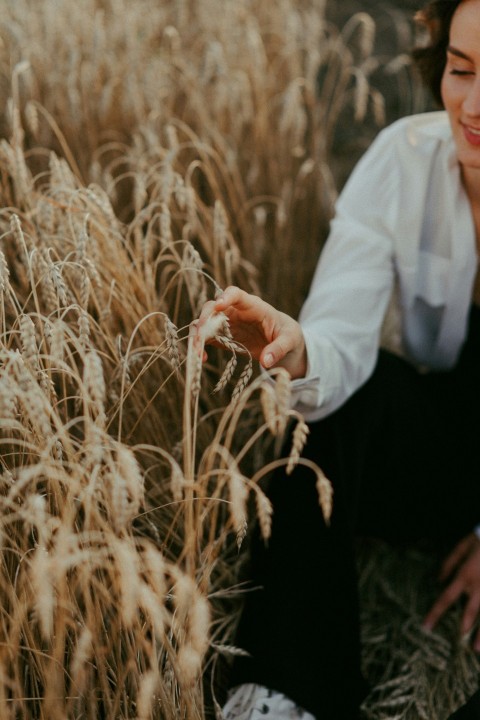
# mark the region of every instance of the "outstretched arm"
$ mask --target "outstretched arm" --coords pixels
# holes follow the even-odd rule
[[[282,366],[288,371],[293,379],[305,377],[307,369],[307,360],[305,343],[303,333],[298,322],[286,314],[279,311],[265,301],[234,286],[229,286],[216,300],[208,302],[202,310],[197,326],[197,333],[200,334],[207,321],[216,313],[224,313],[228,319],[233,338],[237,342],[242,345],[267,369],[277,366]]]

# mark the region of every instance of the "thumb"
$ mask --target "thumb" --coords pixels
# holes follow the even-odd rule
[[[275,366],[279,362],[283,359],[286,353],[280,343],[275,341],[266,346],[262,351],[259,359],[261,364],[265,369],[269,369]]]

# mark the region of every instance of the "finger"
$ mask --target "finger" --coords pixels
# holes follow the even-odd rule
[[[216,309],[225,309],[233,305],[245,308],[250,303],[252,298],[255,297],[235,286],[229,286],[215,299],[215,305]]]
[[[288,353],[292,349],[293,345],[289,338],[288,334],[284,333],[281,337],[277,338],[263,349],[260,355],[260,362],[266,369],[270,368],[278,364]]]
[[[438,621],[452,604],[456,602],[461,595],[464,589],[464,583],[458,580],[454,580],[439,597],[430,610],[423,622],[424,628],[431,630],[434,628]]]
[[[475,591],[469,598],[462,617],[461,630],[462,634],[470,632],[477,619],[480,607],[480,591]]]
[[[259,359],[262,366],[266,369],[272,368],[282,359],[283,355],[277,350],[276,343],[270,343],[262,352]]]
[[[472,537],[469,535],[456,545],[452,552],[447,556],[442,565],[439,576],[440,581],[445,581],[460,563],[464,557],[466,557],[470,551],[472,543]]]
[[[252,321],[261,322],[268,313],[274,309],[263,300],[256,296],[246,292],[235,286],[230,286],[215,300],[215,311],[222,311],[227,313],[234,309],[244,317]]]

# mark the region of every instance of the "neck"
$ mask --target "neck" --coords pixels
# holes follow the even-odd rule
[[[474,210],[480,211],[480,168],[467,167],[469,168],[462,167],[462,178],[465,189],[470,202]]]

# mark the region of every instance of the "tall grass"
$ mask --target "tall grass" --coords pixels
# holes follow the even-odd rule
[[[281,433],[289,412],[283,373],[272,387],[259,378],[250,384],[251,364],[229,338],[226,324],[211,329],[227,345],[228,364],[217,350],[204,369],[187,331],[206,299],[233,281],[251,289],[268,277],[273,249],[279,260],[292,231],[318,252],[319,229],[331,199],[315,125],[315,84],[327,35],[319,4],[268,6],[258,10],[247,4],[139,2],[8,3],[2,18],[0,66],[6,106],[2,109],[0,255],[1,506],[0,697],[3,717],[201,718],[216,700],[203,694],[219,653],[230,653],[232,619],[226,611],[247,521],[247,504],[251,494],[266,537],[272,510],[258,482],[270,469],[259,464],[257,447],[264,432]],[[299,431],[290,462],[296,462],[304,436]],[[312,197],[318,198],[308,216],[303,212]]]
[[[368,81],[373,23],[364,13],[352,19],[342,34],[327,24],[322,0],[252,2],[248,0],[82,0],[75,2],[5,0],[0,21],[0,386],[1,491],[0,496],[0,714],[2,718],[202,718],[218,709],[215,698],[217,658],[237,652],[231,645],[239,554],[252,505],[268,538],[271,510],[261,484],[276,461],[266,462],[265,437],[280,439],[291,416],[285,374],[277,373],[272,384],[253,376],[250,358],[233,342],[223,319],[208,330],[227,350],[213,350],[205,367],[188,331],[205,301],[231,282],[256,290],[293,314],[301,302],[323,240],[337,190],[330,163],[337,119],[382,121],[382,97]],[[293,415],[298,424],[288,467],[298,461],[306,430],[301,419]],[[326,480],[318,474],[319,499],[328,515],[330,499]]]
[[[190,196],[180,190],[178,176],[197,191],[197,212],[209,216],[216,200],[223,205],[235,243],[217,247],[209,263],[220,285],[235,273],[238,252],[258,270],[263,292],[279,298],[290,311],[301,302],[324,235],[336,191],[329,162],[339,119],[358,136],[366,135],[361,121],[378,126],[383,114],[383,98],[367,80],[379,67],[372,57],[374,22],[363,12],[350,19],[341,34],[326,22],[323,0],[267,2],[260,5],[250,2],[188,1],[154,3],[150,0],[83,0],[79,3],[9,1],[2,17],[2,44],[0,56],[4,135],[9,136],[12,116],[12,74],[27,136],[25,149],[52,147],[66,157],[82,184],[98,183],[109,195],[121,221],[169,197],[173,189],[180,203]],[[390,87],[405,81],[405,64],[388,72]],[[173,220],[176,240],[185,220],[176,203]],[[197,240],[197,249],[214,250],[203,233]],[[37,150],[30,159],[43,169],[42,156]],[[152,228],[158,236],[160,207],[155,207],[156,228]],[[297,282],[286,282],[285,266]]]

